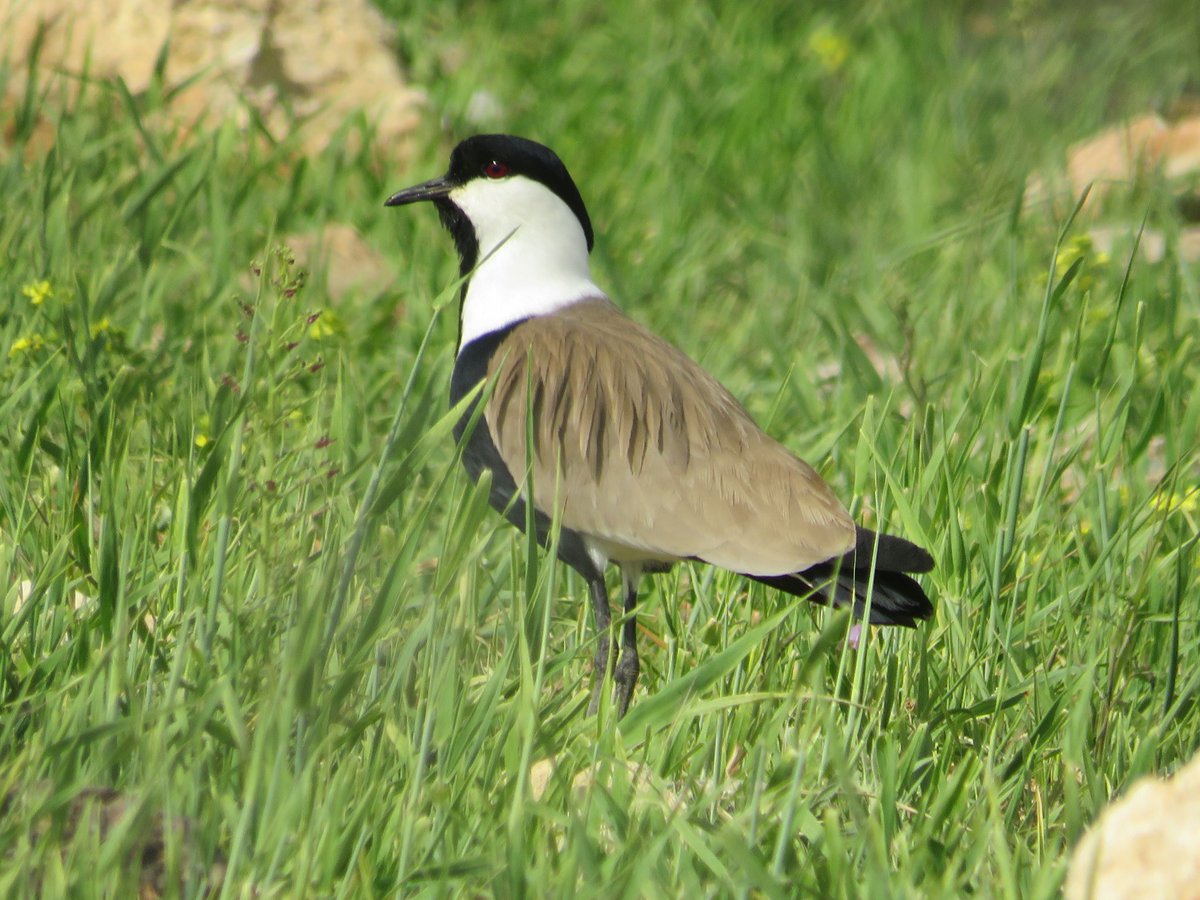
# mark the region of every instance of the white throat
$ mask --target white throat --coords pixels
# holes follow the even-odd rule
[[[475,179],[449,193],[449,199],[464,212],[474,228],[479,247],[478,261],[463,298],[461,348],[473,340],[530,317],[549,313],[582,300],[606,296],[591,279],[585,233],[572,210],[552,191],[538,182],[519,175],[498,181]]]

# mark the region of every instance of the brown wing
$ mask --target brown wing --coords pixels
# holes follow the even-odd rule
[[[761,430],[732,395],[685,354],[632,321],[606,300],[591,300],[552,315],[534,318],[516,327],[493,356],[488,375],[496,381],[485,414],[496,447],[519,485],[525,481],[527,428],[532,426],[535,450],[531,462],[535,505],[548,513],[557,501],[564,526],[601,540],[615,559],[698,559],[754,576],[792,573],[844,553],[855,544],[854,522],[819,475]]]

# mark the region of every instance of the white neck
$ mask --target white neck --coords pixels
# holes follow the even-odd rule
[[[452,192],[449,199],[464,212],[473,225],[479,246],[479,258],[463,299],[460,349],[471,341],[529,317],[547,314],[582,300],[606,296],[591,279],[586,238],[575,214],[557,195],[538,182],[519,176],[498,181],[474,180]]]

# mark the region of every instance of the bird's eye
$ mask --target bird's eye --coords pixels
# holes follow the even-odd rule
[[[486,163],[482,168],[482,172],[488,179],[501,179],[508,175],[510,170],[508,165],[495,159]]]

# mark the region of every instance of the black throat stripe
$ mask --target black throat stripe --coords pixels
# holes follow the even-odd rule
[[[464,279],[460,290],[459,323],[457,342],[462,343],[462,311],[469,283],[469,278],[478,261],[479,247],[474,227],[464,213],[448,199],[443,198],[434,202],[443,225],[453,238],[460,261],[460,277]],[[490,335],[481,340],[487,340]]]

